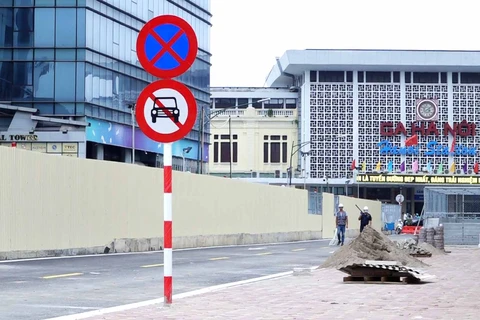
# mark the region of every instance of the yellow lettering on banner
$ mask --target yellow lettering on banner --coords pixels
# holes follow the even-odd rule
[[[399,184],[403,183],[426,184],[480,184],[480,177],[474,176],[450,176],[412,175],[391,175],[364,174],[356,176],[359,182],[382,183],[395,183]]]
[[[431,179],[431,183],[434,183],[441,184],[445,183],[445,178],[443,177],[432,177]]]
[[[454,184],[458,182],[457,181],[455,177],[447,177],[446,179],[446,183],[450,184]]]
[[[387,176],[387,182],[401,183],[405,182],[404,181],[403,177],[399,176]]]

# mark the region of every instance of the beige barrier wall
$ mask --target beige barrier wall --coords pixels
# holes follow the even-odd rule
[[[382,227],[381,218],[381,202],[372,200],[361,199],[343,196],[339,196],[339,203],[344,204],[344,210],[348,213],[349,219],[349,227],[346,233],[347,237],[353,237],[359,234],[360,224],[358,220],[360,210],[354,205],[358,205],[362,210],[364,206],[369,206],[369,211],[372,217],[372,225],[376,230],[380,231]],[[336,227],[334,214],[338,208],[334,208],[334,194],[323,193],[322,213],[323,215],[323,238],[332,238]]]
[[[0,148],[0,161],[2,165],[0,184],[0,256],[4,258],[101,252],[107,247],[115,251],[157,250],[163,243],[163,170],[120,163],[54,156],[9,148]],[[240,244],[315,239],[321,238],[322,217],[318,215],[308,215],[307,193],[301,190],[250,183],[242,181],[179,172],[175,172],[173,184],[173,210],[174,246],[178,248],[213,245]],[[17,252],[9,255],[4,252]]]

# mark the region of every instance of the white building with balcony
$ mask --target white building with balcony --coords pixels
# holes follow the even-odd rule
[[[275,181],[280,184],[287,184],[288,170],[290,166],[291,146],[299,142],[298,129],[298,91],[285,88],[262,88],[212,87],[211,92],[212,101],[211,108],[210,121],[211,129],[209,165],[209,174],[226,177],[255,179],[257,181]],[[292,157],[292,167],[297,169],[297,158]]]

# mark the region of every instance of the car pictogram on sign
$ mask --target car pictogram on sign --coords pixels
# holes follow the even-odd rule
[[[140,94],[137,101],[135,113],[138,125],[146,136],[155,141],[162,143],[169,143],[180,140],[188,134],[195,124],[197,112],[196,100],[193,94],[186,85],[174,80],[166,79],[153,82],[145,87]]]
[[[175,122],[175,123],[179,123],[180,111],[178,108],[177,101],[175,97],[155,97],[154,103],[151,111],[152,123],[156,123],[157,118],[169,118]]]

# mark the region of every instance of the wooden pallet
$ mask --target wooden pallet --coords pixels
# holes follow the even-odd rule
[[[358,276],[352,277],[354,276],[343,277],[343,282],[348,283],[355,283],[384,284],[405,284],[418,283],[419,281],[420,280],[410,277],[387,276],[381,277],[372,277],[364,276],[362,277]]]

